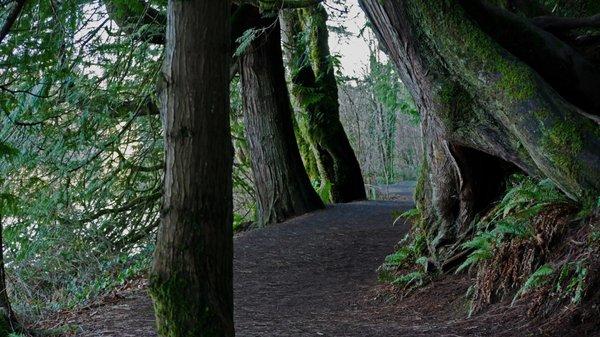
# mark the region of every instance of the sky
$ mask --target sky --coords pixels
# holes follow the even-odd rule
[[[358,0],[347,0],[346,3],[349,7],[349,12],[346,18],[341,21],[335,18],[334,14],[335,10],[328,8],[330,15],[330,20],[329,25],[336,26],[342,24],[352,36],[340,38],[339,34],[330,33],[329,41],[330,47],[332,53],[340,55],[341,59],[342,73],[347,76],[354,76],[359,77],[364,73],[367,68],[369,61],[369,49],[367,41],[363,37],[359,37],[360,30],[364,27],[366,20],[364,13],[358,4]]]

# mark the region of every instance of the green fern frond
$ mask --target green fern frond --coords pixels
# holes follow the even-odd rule
[[[534,273],[532,273],[515,295],[512,301],[513,305],[516,299],[527,292],[532,289],[542,286],[547,283],[549,276],[554,273],[554,269],[550,265],[546,264],[537,269]]]

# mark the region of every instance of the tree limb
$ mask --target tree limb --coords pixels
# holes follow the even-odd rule
[[[545,30],[551,31],[564,30],[568,30],[580,28],[600,28],[600,13],[592,16],[586,17],[567,17],[547,16],[543,16],[532,18],[531,21],[537,26]]]
[[[561,95],[573,104],[591,114],[598,114],[600,110],[600,69],[567,44],[552,34],[531,23],[531,21],[483,1],[460,0],[468,15],[476,21],[485,32],[506,50],[520,59],[533,69]]]
[[[15,6],[10,13],[5,23],[0,31],[0,45],[4,39],[8,34],[11,28],[12,27],[19,16],[27,0],[17,0]]]

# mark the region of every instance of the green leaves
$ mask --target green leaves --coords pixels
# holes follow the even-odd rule
[[[16,213],[18,209],[19,204],[19,200],[17,196],[14,195],[9,193],[0,193],[0,216],[12,215]]]
[[[243,55],[247,50],[251,44],[262,31],[262,29],[252,28],[245,31],[244,32],[241,37],[239,37],[236,41],[238,45],[234,53],[234,56],[239,57]]]
[[[465,249],[471,249],[473,250],[461,265],[457,268],[456,273],[459,273],[465,269],[480,262],[488,259],[492,257],[492,253],[494,246],[498,240],[498,238],[494,233],[484,232],[477,235],[471,240],[463,244],[462,247]]]
[[[512,301],[513,304],[519,296],[524,294],[532,289],[539,287],[547,283],[550,277],[554,273],[554,269],[550,265],[546,264],[537,269],[536,271],[532,273],[515,295]]]
[[[14,158],[15,157],[20,153],[19,150],[10,144],[6,142],[0,141],[0,158],[9,160]]]
[[[462,245],[464,249],[472,250],[468,257],[459,267],[455,273],[458,273],[469,267],[477,264],[492,257],[494,248],[501,243],[516,238],[526,239],[532,237],[535,233],[531,221],[544,207],[552,203],[564,202],[568,199],[557,189],[551,181],[547,180],[536,181],[530,178],[519,175],[514,175],[508,180],[512,181],[512,186],[508,188],[505,195],[497,206],[488,214],[484,220],[477,222],[476,227],[480,229],[473,238]]]

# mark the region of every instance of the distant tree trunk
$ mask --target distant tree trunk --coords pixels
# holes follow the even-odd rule
[[[3,236],[3,227],[2,216],[0,213],[0,337],[5,337],[20,329],[15,315],[12,309],[7,291],[4,257]]]
[[[476,1],[394,1],[360,0],[382,44],[396,64],[422,115],[422,128],[424,139],[424,163],[417,191],[417,201],[423,215],[422,225],[427,234],[428,248],[438,266],[443,269],[451,268],[462,242],[472,231],[471,223],[475,216],[486,208],[500,194],[505,176],[518,169],[532,176],[548,177],[572,199],[585,203],[594,200],[600,191],[600,131],[596,117],[579,109],[598,106],[592,93],[597,88],[560,85],[553,74],[549,74],[541,61],[572,68],[559,70],[570,75],[564,78],[578,84],[593,83],[598,79],[588,77],[596,71],[564,43],[542,33],[531,24],[501,9],[493,9]],[[524,28],[509,37],[500,35],[508,21]],[[518,51],[514,43],[518,40],[522,45]],[[539,55],[548,55],[547,60]]]
[[[339,115],[338,88],[328,43],[327,14],[323,6],[319,5],[305,9],[286,11],[282,16],[286,36],[284,40],[288,55],[292,78],[293,92],[304,113],[302,117],[309,139],[315,152],[322,179],[331,183],[332,198],[334,202],[347,202],[366,199],[364,183],[360,167],[340,120]],[[301,35],[307,31],[309,41],[307,45]]]
[[[257,8],[251,13],[247,14],[248,26],[265,29],[252,42],[240,60],[242,91],[246,132],[251,153],[253,174],[258,196],[259,224],[263,225],[277,222],[324,207],[322,202],[311,185],[301,159],[293,128],[292,110],[285,80],[285,74],[280,43],[280,27],[276,17],[261,18]]]
[[[164,206],[161,226],[158,235],[151,279],[150,292],[154,301],[159,335],[172,337],[189,336],[234,336],[232,280],[232,148],[229,124],[230,17],[230,1],[170,0],[168,10],[167,41],[164,73],[166,84],[162,99],[165,129],[166,167],[164,187]]]

